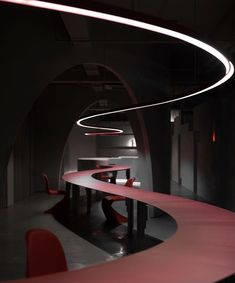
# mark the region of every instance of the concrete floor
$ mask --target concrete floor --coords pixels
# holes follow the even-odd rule
[[[16,279],[25,277],[25,233],[28,229],[35,228],[43,228],[48,229],[57,235],[61,242],[65,252],[69,269],[82,268],[91,265],[107,261],[113,260],[120,256],[120,252],[118,255],[113,252],[108,252],[103,249],[96,246],[89,241],[79,236],[63,226],[50,214],[42,213],[46,210],[51,207],[61,199],[61,196],[51,196],[44,193],[36,193],[24,201],[16,204],[12,207],[0,210],[0,251],[1,255],[0,260],[0,281]],[[174,234],[177,226],[174,220],[164,213],[155,218],[148,217],[146,232],[147,236],[155,238],[164,241]],[[195,197],[186,189],[181,187],[176,184],[172,184],[172,190],[173,194],[186,196],[191,198]],[[123,212],[126,208],[120,204],[115,204],[117,209]],[[108,243],[112,246],[111,242]]]
[[[51,196],[44,193],[37,193],[25,200],[9,208],[0,210],[0,251],[1,255],[0,260],[0,281],[21,278],[25,277],[25,233],[28,229],[35,228],[41,228],[48,229],[57,235],[63,245],[69,269],[80,268],[90,265],[114,259],[111,255],[100,249],[72,232],[56,221],[52,215],[43,213],[47,209],[51,207],[62,198],[59,196]]]

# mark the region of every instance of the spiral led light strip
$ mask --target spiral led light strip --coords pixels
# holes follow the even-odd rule
[[[216,58],[224,65],[225,69],[225,73],[223,77],[219,80],[213,84],[199,91],[186,95],[172,99],[166,100],[159,102],[155,103],[151,103],[147,105],[133,106],[128,107],[103,113],[101,113],[85,117],[78,120],[77,123],[79,126],[91,129],[96,129],[108,131],[112,134],[117,133],[121,133],[124,131],[120,129],[85,125],[84,122],[89,119],[95,118],[107,115],[125,112],[133,110],[137,110],[149,107],[157,106],[170,103],[189,98],[208,91],[213,89],[217,87],[225,82],[233,75],[234,71],[234,67],[232,63],[220,52],[211,46],[199,40],[185,34],[155,25],[140,21],[120,16],[104,13],[82,8],[41,1],[31,0],[0,0],[1,2],[5,2],[36,7],[46,9],[80,15],[113,22],[122,24],[146,30],[162,34],[181,40],[201,49],[205,51],[210,54]]]

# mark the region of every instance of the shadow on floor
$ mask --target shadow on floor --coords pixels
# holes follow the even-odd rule
[[[61,215],[60,213],[54,214],[54,217],[63,225],[81,237],[110,254],[115,258],[121,257],[141,251],[154,246],[158,244],[162,243],[162,241],[154,237],[146,235],[140,238],[134,230],[132,235],[128,237],[127,230],[127,225],[115,225],[110,223],[106,221],[102,210],[100,201],[96,201],[93,205],[90,214],[86,213],[85,209],[81,209],[81,210],[78,216],[72,209],[68,210],[68,213]]]

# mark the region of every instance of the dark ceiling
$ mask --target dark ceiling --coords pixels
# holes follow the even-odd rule
[[[220,65],[210,56],[194,47],[174,39],[144,31],[120,25],[68,14],[61,13],[61,17],[63,21],[69,40],[76,44],[85,43],[89,45],[95,42],[101,43],[104,46],[109,46],[114,43],[124,46],[128,49],[137,46],[147,50],[143,56],[147,57],[151,60],[155,60],[155,54],[162,50],[168,54],[168,61],[166,65],[169,71],[170,77],[170,81],[171,95],[177,95],[199,89],[209,85],[221,76],[223,72]],[[124,0],[120,1],[108,0],[101,0],[99,1],[85,1],[85,3],[95,3],[97,7],[111,7],[115,11],[115,7],[125,9],[125,13],[131,13],[135,12],[147,15],[146,18],[151,17],[155,17],[172,26],[177,30],[179,28],[184,29],[189,33],[209,44],[215,47],[232,60],[235,53],[235,0],[182,0],[178,1],[172,0]],[[89,84],[95,92],[100,92],[106,90],[123,89],[122,83],[110,72],[100,67],[88,64],[74,68],[57,78],[53,83],[56,84]],[[186,103],[186,108],[190,108],[201,101],[200,97],[187,102],[179,103],[173,107],[183,107]]]

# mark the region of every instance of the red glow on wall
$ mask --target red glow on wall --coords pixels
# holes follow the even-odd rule
[[[216,139],[216,134],[215,129],[213,129],[212,136],[212,142],[215,143]]]

